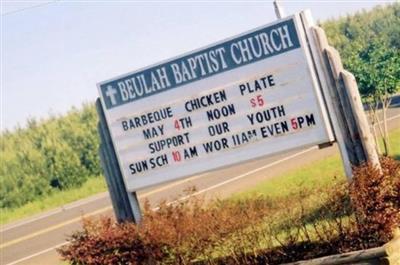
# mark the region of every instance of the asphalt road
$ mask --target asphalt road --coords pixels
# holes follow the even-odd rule
[[[0,264],[4,265],[21,264],[59,264],[60,260],[55,250],[59,246],[66,244],[65,237],[80,228],[82,216],[106,215],[113,214],[108,193],[102,193],[36,216],[7,225],[0,228]],[[197,188],[197,194],[202,194],[207,198],[226,197],[236,192],[242,191],[255,186],[261,181],[278,176],[286,171],[297,168],[310,162],[323,159],[339,152],[335,144],[331,147],[320,149],[315,147],[299,150],[262,159],[201,175],[138,192],[140,202],[147,198],[153,206],[162,200],[173,201],[186,197],[184,189],[194,186]],[[389,109],[389,128],[400,128],[400,107]]]

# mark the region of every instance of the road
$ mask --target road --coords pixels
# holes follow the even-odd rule
[[[60,260],[55,249],[66,243],[65,238],[73,232],[81,228],[81,216],[109,215],[113,213],[108,193],[103,193],[91,197],[30,218],[0,227],[1,242],[0,247],[0,265],[53,264],[59,264]],[[185,196],[185,189],[194,185],[197,189],[197,194],[201,194],[208,198],[224,198],[234,193],[248,189],[255,186],[261,181],[275,177],[287,171],[298,168],[308,163],[326,158],[338,152],[337,146],[320,149],[314,147],[273,156],[224,169],[192,177],[187,179],[140,191],[138,195],[141,202],[147,198],[153,206],[162,200],[175,201]],[[389,128],[400,128],[400,107],[389,109]]]

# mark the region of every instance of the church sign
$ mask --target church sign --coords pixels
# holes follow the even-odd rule
[[[150,186],[250,160],[298,148],[316,145],[333,141],[334,137],[331,129],[302,25],[298,15],[294,15],[209,46],[146,68],[99,83],[98,88],[107,123],[127,190],[133,191]]]

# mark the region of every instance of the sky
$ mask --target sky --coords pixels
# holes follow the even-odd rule
[[[272,1],[106,1],[14,1],[0,0],[1,4],[1,130],[24,126],[28,118],[45,118],[49,115],[66,113],[72,106],[79,107],[83,103],[92,103],[98,96],[96,84],[114,77],[202,47],[277,20]],[[393,1],[297,1],[281,0],[286,16],[310,8],[315,20],[321,21],[354,13],[363,9],[368,10],[379,4],[385,4]]]

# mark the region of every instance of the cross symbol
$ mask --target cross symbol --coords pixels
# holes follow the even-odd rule
[[[113,106],[114,105],[117,103],[116,100],[115,95],[117,92],[116,88],[115,90],[111,85],[108,85],[107,88],[106,93],[105,93],[107,97],[109,97]]]

